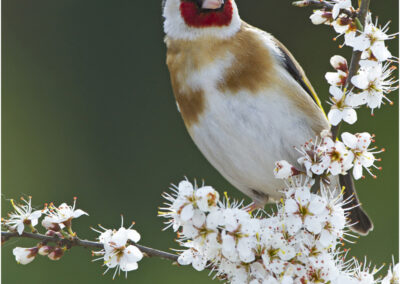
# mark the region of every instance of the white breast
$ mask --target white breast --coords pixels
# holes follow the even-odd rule
[[[276,87],[271,87],[263,90],[257,95],[244,90],[234,94],[220,92],[217,87],[218,82],[223,79],[222,74],[233,62],[233,57],[228,53],[224,58],[216,61],[197,72],[189,75],[187,82],[194,89],[201,88],[204,92],[206,104],[205,110],[198,122],[190,127],[189,132],[197,146],[214,167],[233,185],[260,204],[264,204],[268,201],[278,200],[281,196],[281,191],[284,185],[282,181],[274,178],[273,171],[275,161],[286,160],[296,166],[299,154],[294,148],[317,136],[310,126],[313,118],[301,111],[282,90]],[[283,82],[299,89],[299,95],[307,95],[285,70],[279,67],[276,71]]]

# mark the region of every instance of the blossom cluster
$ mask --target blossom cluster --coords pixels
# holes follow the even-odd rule
[[[44,215],[41,224],[46,230],[45,236],[55,238],[59,241],[57,245],[51,246],[45,241],[40,242],[34,247],[29,248],[17,247],[13,249],[13,253],[18,263],[25,265],[30,263],[39,255],[46,256],[52,260],[59,260],[70,247],[62,240],[74,241],[78,235],[72,230],[72,220],[88,214],[84,211],[80,209],[75,209],[76,201],[76,197],[72,206],[63,203],[59,206],[54,206],[54,204],[46,205],[40,210],[33,210],[31,203],[31,196],[28,201],[21,197],[23,204],[16,204],[14,200],[10,200],[15,212],[9,214],[7,219],[2,219],[2,224],[8,231],[15,232],[22,236],[27,228],[33,233],[38,233],[35,227],[39,222],[39,219]],[[93,253],[97,255],[101,255],[107,270],[115,268],[114,276],[121,271],[126,272],[138,269],[138,262],[142,259],[143,255],[139,249],[134,244],[140,240],[140,236],[138,232],[131,229],[132,226],[126,229],[122,225],[119,230],[114,230],[104,229],[104,232],[100,232],[99,241],[104,246],[103,250]]]
[[[35,227],[43,214],[45,216],[41,223],[42,226],[47,230],[45,235],[51,237],[57,237],[62,241],[69,233],[71,237],[76,235],[72,230],[72,220],[83,215],[89,215],[81,209],[75,209],[76,201],[75,197],[73,206],[70,206],[64,203],[57,207],[52,204],[48,205],[46,204],[42,210],[33,210],[31,203],[32,200],[30,196],[28,200],[21,198],[23,204],[16,204],[14,200],[10,200],[15,212],[8,214],[8,219],[2,219],[2,226],[6,227],[9,231],[14,231],[22,236],[27,227],[32,232],[36,233],[37,231]],[[67,249],[67,246],[50,246],[45,242],[37,243],[37,246],[30,248],[26,248],[18,247],[14,248],[13,253],[17,262],[24,265],[32,262],[37,255],[47,256],[50,260],[59,260]],[[63,230],[64,227],[68,232],[68,233]]]
[[[141,236],[136,230],[131,229],[134,223],[128,228],[123,228],[123,221],[120,229],[116,230],[108,229],[101,227],[104,231],[103,232],[95,230],[96,232],[100,233],[99,240],[104,246],[104,250],[102,250],[93,254],[103,256],[95,260],[103,260],[107,269],[105,273],[110,269],[115,269],[113,279],[121,271],[125,272],[126,277],[129,271],[138,270],[138,262],[143,258],[143,254],[134,244],[140,240]]]
[[[375,161],[380,161],[373,155],[383,152],[384,149],[377,151],[375,147],[370,148],[370,145],[373,140],[373,136],[366,132],[362,133],[353,134],[346,132],[341,135],[343,142],[339,141],[333,141],[331,137],[323,133],[313,141],[306,142],[298,151],[302,154],[297,163],[303,166],[306,172],[304,173],[310,177],[317,175],[324,177],[331,175],[347,174],[345,173],[352,169],[353,177],[359,180],[363,175],[363,169],[373,176],[376,177],[371,171],[371,167],[382,169],[374,165]],[[286,161],[278,161],[274,173],[276,178],[283,179],[287,179],[302,173],[301,169],[297,169]]]
[[[229,199],[221,200],[218,192],[209,186],[197,187],[185,179],[177,187],[171,188],[172,193],[165,193],[164,196],[168,202],[159,215],[167,219],[167,228],[172,227],[178,234],[178,243],[185,248],[180,254],[178,261],[180,265],[191,265],[198,271],[209,269],[215,272],[215,276],[233,283],[341,283],[375,283],[374,272],[356,265],[354,260],[344,261],[342,252],[337,248],[343,239],[351,236],[347,230],[346,211],[340,196],[335,196],[327,189],[322,190],[321,195],[311,193],[313,181],[309,179],[293,178],[284,192],[285,199],[278,205],[275,213],[270,215],[260,212],[252,216],[241,203],[230,203]]]
[[[333,10],[322,9],[314,11],[310,18],[315,25],[324,24],[331,25],[340,36],[344,34],[344,44],[350,47],[355,51],[361,52],[361,59],[359,68],[354,76],[349,80],[349,68],[347,60],[341,56],[336,55],[331,58],[331,65],[337,71],[326,73],[325,77],[330,85],[331,103],[332,107],[328,114],[328,118],[331,124],[335,126],[339,124],[342,120],[352,125],[357,119],[356,109],[364,105],[371,109],[372,114],[375,108],[380,108],[384,101],[391,102],[386,95],[398,89],[398,80],[395,80],[392,75],[396,67],[391,65],[395,60],[386,45],[386,41],[395,38],[395,34],[388,34],[389,25],[379,26],[377,21],[373,22],[371,12],[367,13],[365,25],[362,27],[357,17],[357,11],[352,5],[351,0],[333,0]]]

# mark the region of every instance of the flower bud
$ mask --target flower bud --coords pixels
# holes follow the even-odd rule
[[[319,10],[316,10],[310,17],[311,20],[314,25],[327,24],[332,21],[332,13]]]
[[[64,249],[58,247],[53,250],[53,251],[48,254],[49,259],[56,261],[60,259],[64,254]]]
[[[276,168],[275,166],[274,172],[275,178],[280,179],[287,179],[294,175],[295,175],[296,172],[298,172],[293,166],[286,161],[284,160],[283,160],[275,163]]]
[[[54,223],[54,220],[51,218],[47,216],[42,220],[42,226],[48,230],[57,231],[57,232],[61,230],[61,228],[59,224],[58,223]]]
[[[54,250],[54,247],[48,246],[42,246],[41,248],[40,246],[38,253],[43,256],[46,256]]]
[[[17,247],[13,249],[13,253],[15,257],[17,262],[24,265],[28,264],[33,261],[38,253],[38,249],[39,250],[37,247],[29,248],[28,248]]]
[[[292,3],[293,6],[300,7],[306,7],[310,6],[310,1],[306,1],[302,0],[304,1],[296,1]]]
[[[337,70],[340,70],[347,73],[348,71],[348,66],[346,58],[343,57],[338,55],[334,55],[330,60],[330,64],[333,65],[331,66]]]
[[[48,236],[52,237],[56,236],[61,239],[63,238],[63,236],[60,232],[51,230],[50,230],[46,232],[46,236]]]

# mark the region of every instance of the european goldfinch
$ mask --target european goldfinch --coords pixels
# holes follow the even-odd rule
[[[288,50],[270,34],[254,27],[241,20],[235,0],[165,0],[163,4],[164,28],[166,34],[167,60],[173,90],[179,110],[190,135],[200,150],[212,165],[233,185],[245,194],[252,198],[256,207],[262,207],[267,203],[279,200],[282,196],[283,181],[275,178],[273,172],[276,161],[283,160],[300,167],[297,161],[299,154],[294,148],[316,137],[324,130],[330,130],[330,126],[315,92],[301,67]],[[354,195],[352,201],[347,207],[352,207],[349,217],[354,230],[364,234],[373,229],[372,223],[359,205],[351,175],[340,176],[340,185],[345,186],[344,198]],[[339,181],[330,181],[337,186]]]

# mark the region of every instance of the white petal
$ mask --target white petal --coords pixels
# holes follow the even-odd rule
[[[369,48],[371,44],[371,43],[368,37],[365,36],[365,34],[361,34],[360,36],[355,37],[353,41],[349,45],[353,47],[355,49],[353,50],[363,51]]]
[[[21,222],[17,225],[17,231],[19,235],[23,235],[22,234],[24,230],[24,224],[25,223]]]
[[[344,94],[344,92],[339,88],[335,86],[331,86],[329,89],[330,94],[333,96],[336,101],[337,101],[341,100]]]
[[[349,124],[354,124],[357,120],[357,115],[356,111],[352,108],[345,108],[343,112],[343,120]]]
[[[310,201],[311,197],[310,189],[309,189],[305,187],[300,187],[302,188],[297,189],[295,193],[295,197],[296,201],[298,201],[301,205],[305,205],[306,204]]]
[[[184,180],[186,181],[181,181],[178,186],[179,194],[180,196],[185,197],[193,195],[193,186],[191,182]]]
[[[220,210],[212,210],[207,216],[206,223],[207,227],[211,229],[215,229],[219,226],[222,225],[224,218],[223,220],[223,216]]]
[[[292,199],[287,199],[285,202],[285,213],[288,214],[292,214],[298,211],[299,209],[299,207],[296,201]]]
[[[307,230],[315,234],[319,234],[321,232],[322,228],[321,220],[318,217],[314,216],[307,216],[305,219],[304,224]]]
[[[254,249],[255,245],[255,241],[254,241],[250,238],[243,238],[239,240],[237,247],[237,249],[239,253],[240,260],[246,263],[250,263],[254,261],[255,259],[255,254]]]
[[[42,212],[41,210],[37,210],[37,211],[32,212],[30,216],[27,218],[30,220],[37,219],[41,217],[42,213]]]
[[[137,262],[132,262],[134,263],[121,263],[120,266],[121,270],[125,272],[127,272],[131,271],[136,270],[138,269],[138,265]]]
[[[369,84],[368,77],[367,79],[367,74],[363,73],[360,74],[352,77],[351,81],[354,86],[358,88],[363,90],[368,88]]]
[[[312,200],[309,205],[308,208],[310,212],[316,215],[317,215],[321,214],[326,207],[327,203],[326,205],[325,199],[319,196],[315,195],[313,195]]]
[[[135,230],[131,229],[128,229],[126,233],[127,234],[127,238],[136,243],[139,242],[139,241],[141,237],[139,233]]]
[[[375,158],[373,154],[369,152],[364,152],[360,158],[360,160],[362,164],[363,167],[368,168],[372,166],[374,164]]]
[[[88,213],[87,213],[84,211],[80,209],[78,209],[74,211],[72,216],[73,218],[77,218],[83,215],[87,215],[88,217]]]
[[[385,45],[383,41],[377,41],[379,42],[375,42],[371,47],[371,50],[375,57],[380,61],[385,61],[391,57],[392,57],[391,53]]]
[[[181,214],[181,217],[182,221],[186,222],[192,218],[194,213],[193,205],[191,204],[187,204],[182,210],[180,216]]]
[[[33,219],[32,221],[31,219],[31,223],[32,227],[35,227],[38,223],[38,219]]]
[[[301,218],[297,215],[292,215],[286,218],[285,219],[286,230],[287,230],[289,234],[294,235],[300,230],[302,226],[302,222]]]
[[[343,117],[342,111],[341,111],[338,109],[333,108],[329,111],[328,115],[328,119],[331,124],[335,126],[339,124],[341,121]]]
[[[344,132],[341,136],[342,139],[346,146],[352,149],[355,149],[357,144],[358,139],[357,138],[356,136],[350,133],[346,132]]]
[[[359,179],[362,177],[362,168],[361,164],[356,163],[354,166],[353,171],[353,175],[354,179],[358,180]]]
[[[341,84],[341,80],[340,75],[338,72],[327,72],[325,75],[325,77],[327,81],[330,85],[335,85],[333,86],[339,85]]]
[[[357,136],[358,140],[357,147],[361,150],[367,150],[372,141],[372,138],[370,134],[366,132],[362,132],[364,133],[359,133]]]
[[[193,225],[196,227],[202,227],[206,220],[206,216],[205,213],[200,210],[196,209],[194,212],[192,219]]]
[[[193,254],[192,249],[188,249],[182,253],[181,254],[178,258],[178,263],[181,265],[190,265],[192,263],[193,259]]]
[[[137,247],[133,245],[129,245],[124,251],[124,258],[129,262],[137,262],[143,259],[143,254]]]

